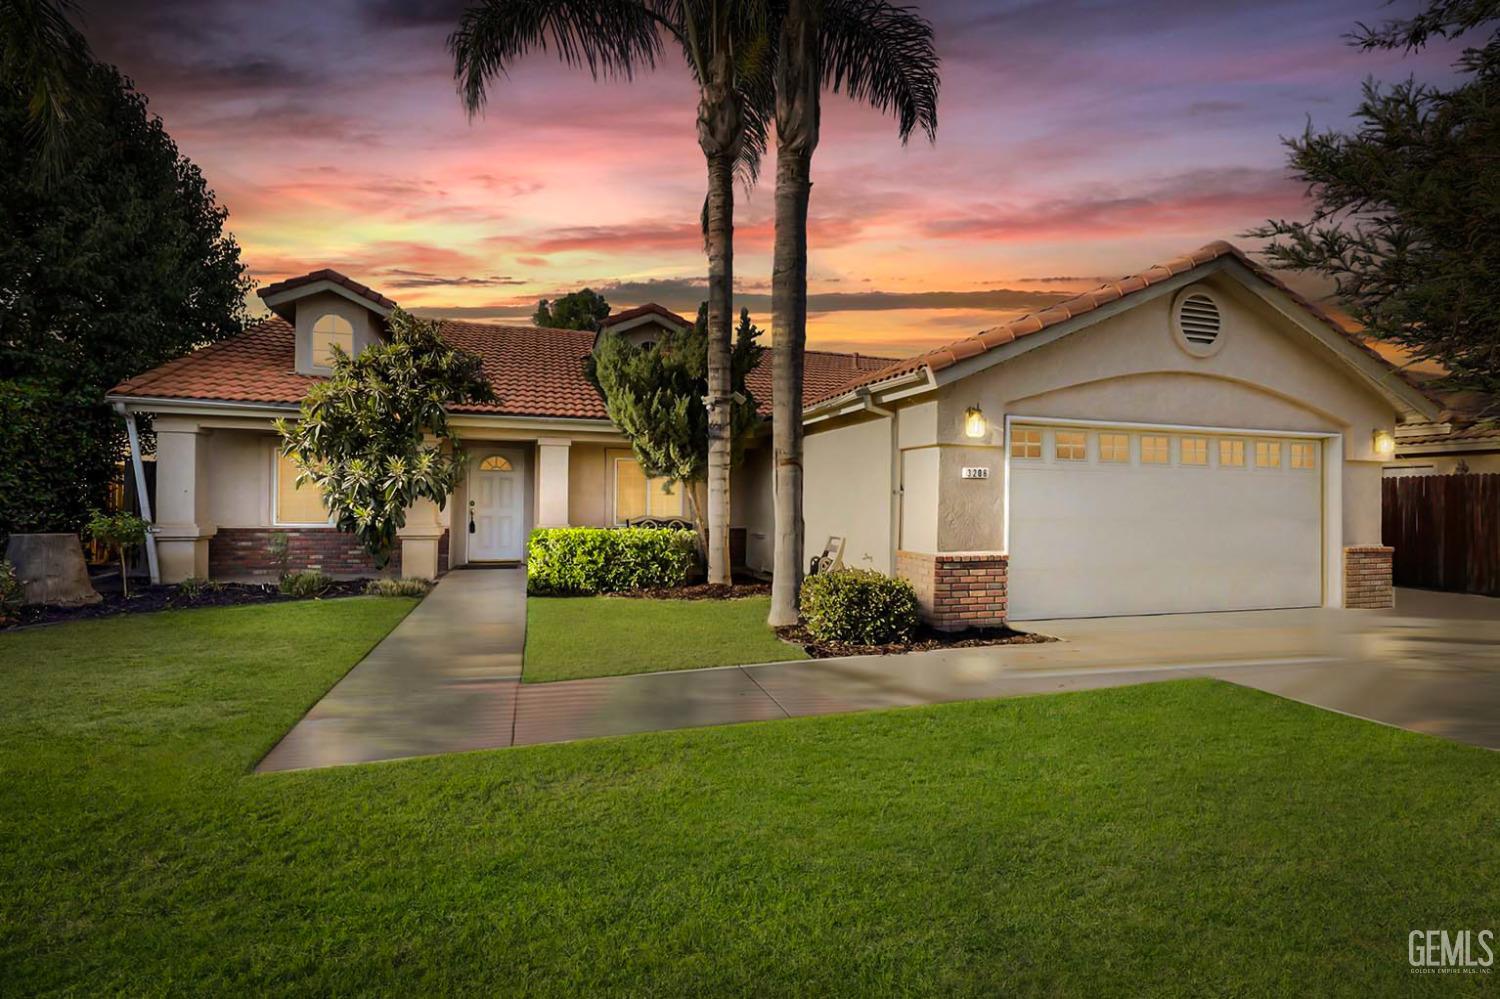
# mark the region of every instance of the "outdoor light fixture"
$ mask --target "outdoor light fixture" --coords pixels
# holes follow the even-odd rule
[[[967,408],[965,415],[965,430],[966,436],[972,439],[981,439],[987,435],[987,422],[980,408],[976,406]]]
[[[1372,445],[1375,452],[1382,457],[1389,458],[1394,454],[1396,441],[1393,434],[1386,430],[1375,430],[1372,435]]]

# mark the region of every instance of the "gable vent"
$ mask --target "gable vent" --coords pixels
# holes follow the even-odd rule
[[[1218,338],[1221,331],[1221,317],[1217,305],[1207,295],[1193,294],[1184,298],[1179,307],[1179,324],[1184,339],[1197,346],[1211,346]]]

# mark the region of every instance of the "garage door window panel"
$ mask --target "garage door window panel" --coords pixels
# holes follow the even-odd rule
[[[1120,433],[1111,433],[1107,432],[1099,434],[1099,461],[1109,463],[1128,463],[1131,458],[1130,452],[1129,435]]]
[[[1190,437],[1183,437],[1179,443],[1180,464],[1188,466],[1206,466],[1208,462],[1208,442],[1206,438]]]
[[[1011,433],[1011,458],[1030,459],[1041,458],[1041,431],[1034,431],[1028,428],[1016,428]]]
[[[1293,470],[1311,470],[1317,468],[1316,451],[1316,445],[1310,442],[1295,442],[1290,445],[1290,465]]]
[[[1278,469],[1282,467],[1282,450],[1280,442],[1272,441],[1256,441],[1255,446],[1255,463],[1257,468],[1268,469]]]
[[[1219,458],[1219,466],[1225,468],[1242,468],[1245,464],[1245,442],[1241,440],[1220,440],[1218,444]]]
[[[1142,464],[1170,464],[1170,438],[1164,435],[1143,435],[1140,439]]]
[[[1087,461],[1087,434],[1083,432],[1065,431],[1056,431],[1054,435],[1054,454],[1057,461]]]

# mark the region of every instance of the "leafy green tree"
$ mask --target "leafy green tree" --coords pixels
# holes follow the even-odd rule
[[[1313,270],[1331,278],[1353,315],[1376,337],[1402,346],[1418,359],[1432,359],[1448,370],[1447,388],[1478,390],[1500,401],[1500,253],[1500,34],[1500,5],[1491,0],[1437,0],[1414,19],[1389,21],[1377,28],[1361,27],[1351,41],[1364,49],[1418,50],[1434,37],[1451,38],[1482,30],[1489,32],[1482,45],[1466,49],[1457,64],[1461,82],[1447,90],[1409,80],[1389,86],[1367,81],[1353,133],[1313,131],[1286,141],[1293,170],[1307,184],[1315,205],[1309,221],[1273,220],[1248,235],[1271,240],[1266,251],[1274,267]]]
[[[565,295],[554,301],[540,300],[533,317],[534,325],[548,328],[597,331],[601,322],[610,315],[610,306],[605,298],[591,289],[586,288]]]
[[[821,93],[826,87],[895,117],[903,144],[918,127],[931,139],[935,137],[939,86],[938,61],[931,24],[912,9],[882,0],[786,0],[779,6],[775,63],[775,112],[777,155],[774,258],[772,280],[772,325],[776,349],[773,358],[773,435],[776,525],[770,625],[784,626],[796,624],[804,560],[802,403],[807,313],[807,223],[813,155],[819,142]]]
[[[493,390],[476,355],[450,346],[439,336],[437,321],[419,319],[397,308],[388,319],[389,337],[352,358],[336,347],[332,376],[310,388],[295,424],[277,420],[283,453],[299,467],[298,484],[316,484],[339,529],[355,534],[381,567],[389,560],[410,505],[424,497],[442,508],[463,474],[465,458],[449,425],[447,406],[493,401]]]
[[[127,554],[145,542],[148,528],[146,521],[128,512],[107,513],[102,511],[94,511],[84,529],[90,537],[116,552],[120,564],[122,593],[125,598],[129,599]]]
[[[632,76],[637,70],[654,67],[667,39],[677,46],[698,88],[696,135],[706,163],[708,186],[701,218],[708,263],[709,338],[708,343],[709,470],[707,476],[707,517],[714,540],[707,559],[710,583],[730,583],[729,539],[733,409],[731,370],[734,182],[736,176],[753,183],[766,144],[772,103],[770,19],[773,5],[769,0],[479,0],[466,10],[449,41],[460,95],[471,115],[483,110],[491,80],[503,78],[514,61],[535,50],[553,50],[566,65],[586,67],[593,76]]]
[[[236,242],[224,229],[225,215],[197,168],[180,153],[142,97],[113,68],[94,65],[75,82],[95,94],[94,114],[71,121],[68,170],[46,181],[36,168],[42,152],[28,138],[32,126],[28,99],[14,87],[0,88],[0,426],[0,532],[78,530],[92,509],[103,507],[124,446],[124,426],[103,400],[107,390],[124,379],[242,330],[248,282]]]
[[[622,336],[605,336],[595,352],[585,361],[585,373],[604,399],[608,415],[631,443],[634,454],[647,475],[683,484],[705,555],[709,531],[697,494],[708,474],[709,422],[706,406],[708,321],[706,306],[699,310],[698,321],[688,330],[668,333],[650,347],[638,347]],[[750,320],[748,311],[742,309],[730,360],[732,384],[737,397],[731,429],[732,463],[739,464],[745,443],[760,425],[756,400],[747,383],[748,374],[761,363],[765,348],[760,345],[761,332]]]

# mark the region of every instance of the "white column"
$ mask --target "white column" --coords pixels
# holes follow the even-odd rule
[[[157,420],[155,428],[157,441],[156,534],[161,580],[166,583],[178,582],[189,577],[208,578],[208,541],[217,528],[209,520],[209,484],[206,472],[208,433],[193,421]]]
[[[408,509],[405,525],[397,530],[401,546],[401,576],[434,579],[439,575],[439,544],[443,531],[440,514],[436,504],[426,499],[419,499]]]
[[[535,498],[535,527],[560,527],[569,525],[569,460],[571,440],[566,438],[540,438],[537,443],[537,464]]]

